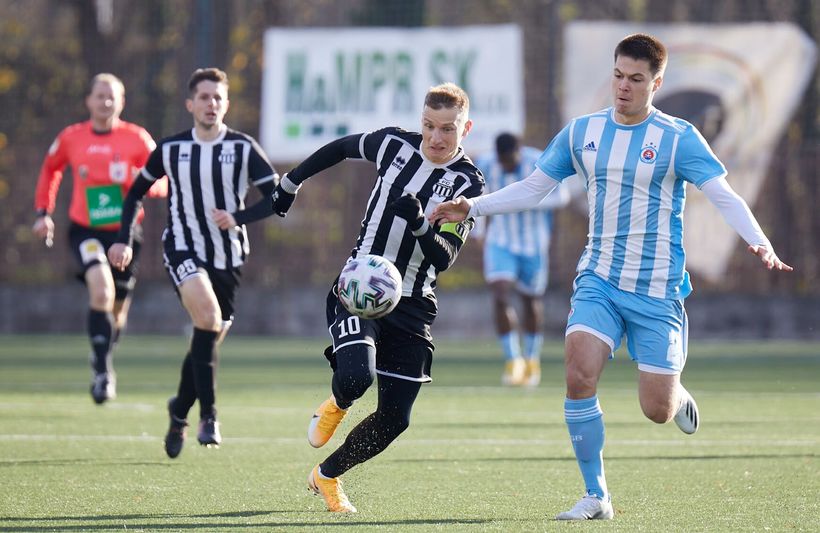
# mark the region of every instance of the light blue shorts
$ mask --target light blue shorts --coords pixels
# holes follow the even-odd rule
[[[506,280],[515,282],[517,289],[524,294],[532,296],[541,296],[545,291],[548,279],[548,259],[546,254],[536,255],[526,255],[516,254],[504,247],[488,243],[484,248],[484,275],[487,282]]]
[[[685,365],[688,340],[688,323],[682,300],[670,300],[655,298],[621,290],[593,273],[586,272],[579,275],[575,280],[566,332],[582,331],[592,334],[608,344],[613,353],[620,346],[622,337],[626,334],[628,350],[632,359],[637,361],[639,370],[661,374],[679,374]]]

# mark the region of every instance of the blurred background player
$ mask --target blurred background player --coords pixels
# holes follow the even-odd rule
[[[484,184],[480,172],[464,153],[460,143],[471,129],[468,96],[459,86],[447,83],[429,89],[424,101],[420,134],[390,127],[369,133],[349,135],[325,145],[284,176],[275,193],[273,210],[284,217],[304,180],[348,158],[363,159],[375,163],[378,175],[368,202],[352,258],[362,253],[380,255],[393,262],[403,277],[402,297],[395,310],[381,319],[367,320],[351,314],[339,303],[333,287],[327,301],[327,318],[333,345],[325,352],[334,371],[331,383],[332,395],[320,405],[309,424],[308,441],[317,449],[329,441],[354,401],[360,398],[378,376],[378,401],[376,410],[351,430],[343,444],[309,473],[308,485],[317,494],[321,494],[331,512],[357,512],[341,488],[340,476],[351,468],[378,455],[409,426],[412,407],[423,383],[429,382],[434,348],[430,330],[437,313],[437,304],[434,290],[438,274],[451,266],[473,225],[473,221],[432,227],[424,217],[439,203],[460,195],[470,198],[481,194]]]
[[[35,193],[36,220],[32,228],[35,235],[51,247],[54,231],[54,223],[50,215],[55,208],[57,194],[65,167],[70,166],[73,182],[69,213],[68,243],[80,269],[79,277],[86,285],[89,295],[87,329],[92,349],[90,361],[93,373],[91,396],[99,404],[116,397],[116,376],[113,368],[112,351],[126,323],[132,291],[135,285],[142,234],[139,224],[134,228],[134,260],[127,270],[111,270],[105,253],[114,242],[120,227],[122,202],[140,168],[144,165],[155,145],[150,135],[142,127],[119,119],[125,103],[124,84],[114,74],[102,73],[92,78],[85,101],[91,119],[66,127],[54,140],[42,165]],[[162,180],[149,190],[149,196],[165,197],[168,183]],[[137,224],[145,216],[141,210],[137,215]]]
[[[694,125],[658,110],[651,104],[662,83],[668,55],[664,44],[648,34],[635,34],[626,37],[615,47],[611,84],[612,107],[572,119],[553,139],[538,161],[536,170],[524,180],[474,200],[462,198],[439,205],[431,220],[446,221],[532,208],[574,173],[585,177],[590,217],[588,242],[578,264],[565,340],[566,394],[563,413],[586,493],[571,509],[556,515],[559,520],[612,519],[615,514],[604,473],[603,450],[606,432],[596,388],[607,360],[612,358],[625,335],[631,358],[637,362],[639,403],[645,416],[659,425],[673,420],[686,435],[697,432],[700,418],[696,402],[679,381],[687,357],[688,323],[683,301],[692,291],[683,248],[683,215],[687,182],[695,185],[720,212],[732,228],[749,244],[748,248],[769,270],[792,271],[791,267],[780,260],[744,200],[726,182],[726,170]]]
[[[272,214],[270,198],[278,176],[253,137],[226,127],[223,120],[229,106],[227,74],[217,68],[197,69],[189,80],[186,107],[193,117],[194,128],[162,140],[152,153],[124,202],[121,232],[108,254],[111,264],[118,269],[127,269],[132,257],[133,232],[131,225],[143,196],[160,176],[167,175],[169,179],[168,225],[163,234],[164,262],[169,276],[182,303],[194,325],[189,351],[183,360],[178,391],[168,402],[170,425],[164,441],[167,455],[174,459],[181,451],[186,437],[187,413],[198,399],[200,408],[197,438],[201,445],[218,446],[222,439],[215,405],[217,348],[233,321],[234,298],[240,277],[240,268],[250,251],[245,224]],[[251,183],[258,188],[264,197],[248,209],[244,209],[244,199]]]
[[[495,328],[506,361],[501,384],[512,385],[538,386],[541,379],[540,357],[543,340],[543,305],[542,298],[548,284],[550,240],[553,226],[553,209],[569,203],[569,190],[563,185],[556,193],[546,196],[536,209],[517,213],[501,214],[484,218],[476,229],[483,228],[484,250],[484,275],[492,293]],[[495,140],[496,150],[476,160],[476,165],[485,177],[487,194],[530,176],[542,151],[531,147],[521,146],[519,138],[510,133],[502,133]],[[512,298],[516,292],[521,298],[522,316],[519,321]]]

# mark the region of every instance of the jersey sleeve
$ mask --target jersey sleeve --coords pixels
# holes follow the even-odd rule
[[[723,164],[713,152],[706,141],[695,127],[691,126],[680,136],[675,156],[674,170],[676,175],[700,188],[707,182],[719,177],[725,176],[727,172]]]
[[[359,142],[360,146],[361,157],[377,164],[377,161],[380,148],[384,141],[387,135],[399,132],[398,128],[392,127],[387,127],[368,133],[362,135]]]
[[[562,181],[568,177],[576,173],[573,163],[572,155],[570,129],[570,124],[567,124],[553,139],[538,159],[535,166],[548,176],[558,181]]]
[[[44,210],[48,213],[53,212],[56,204],[56,198],[60,183],[63,177],[64,168],[68,163],[68,152],[65,140],[65,129],[55,139],[51,145],[41,167],[35,191],[35,210]]]
[[[135,156],[133,164],[137,168],[141,168],[145,166],[150,155],[156,148],[156,143],[150,135],[145,129],[140,129],[138,133],[140,142],[140,148],[139,153]],[[168,194],[168,182],[167,178],[163,177],[157,179],[148,191],[146,196],[150,198],[166,198]]]
[[[163,147],[161,143],[151,152],[145,165],[141,170],[140,175],[150,182],[154,182],[166,174],[163,161]]]
[[[261,147],[255,140],[251,139],[251,145],[248,163],[248,175],[251,182],[257,187],[261,184],[269,182],[278,182],[278,175]]]

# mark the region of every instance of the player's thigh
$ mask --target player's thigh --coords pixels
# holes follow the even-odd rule
[[[685,364],[688,340],[688,327],[686,314],[682,302],[678,300],[666,300],[630,293],[625,295],[625,301],[621,306],[625,318],[628,349],[633,359],[637,361],[639,370],[651,373],[672,375],[680,373]]]
[[[484,246],[483,259],[484,276],[487,283],[492,283],[496,281],[503,280],[514,282],[517,278],[517,273],[518,269],[517,265],[516,256],[508,248],[495,244],[489,243]]]
[[[567,336],[576,331],[586,333],[595,337],[607,345],[611,354],[618,349],[625,331],[625,325],[624,320],[614,300],[612,292],[615,288],[595,274],[583,273],[577,277],[574,283],[574,289],[571,299],[566,331]]]

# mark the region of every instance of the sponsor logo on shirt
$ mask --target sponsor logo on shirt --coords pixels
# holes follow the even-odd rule
[[[397,156],[390,165],[400,170],[402,170],[405,165],[408,162],[401,156]]]

